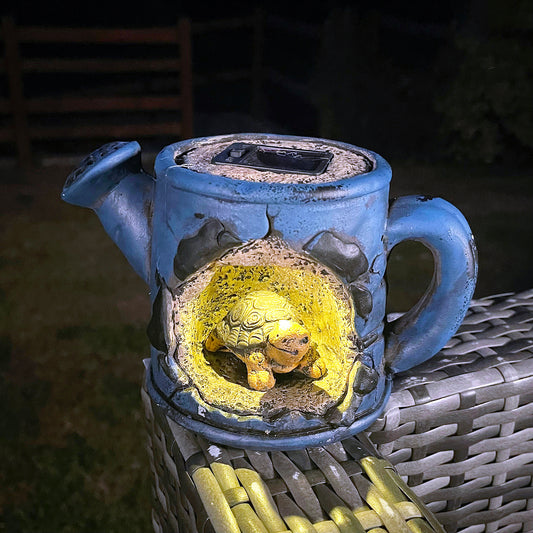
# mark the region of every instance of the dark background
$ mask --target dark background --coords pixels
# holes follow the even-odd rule
[[[258,5],[237,2],[189,3],[155,1],[118,7],[109,3],[7,2],[1,9],[21,25],[138,27],[174,25],[179,17],[189,16],[193,23],[250,14],[260,6],[266,18],[263,58],[264,72],[261,93],[254,94],[249,80],[215,81],[214,73],[230,67],[249,67],[253,58],[249,31],[243,28],[193,37],[194,131],[196,136],[248,131],[261,131],[330,138],[369,148],[384,156],[394,169],[391,195],[428,194],[444,197],[463,211],[479,245],[480,271],[476,297],[532,288],[533,232],[532,176],[533,148],[533,4],[528,1],[469,1],[461,2],[379,2],[322,2],[319,7],[278,2]],[[98,146],[76,139],[67,145],[46,142],[36,147],[42,165],[26,173],[14,166],[14,153],[4,152],[0,172],[3,207],[0,217],[2,245],[0,255],[0,487],[0,531],[19,532],[150,531],[150,480],[139,395],[143,356],[149,352],[145,332],[150,313],[147,289],[108,238],[93,213],[59,202],[60,189],[76,160]],[[388,267],[390,312],[408,309],[421,294],[433,270],[430,254],[418,244],[404,244],[392,252]],[[142,140],[147,171],[157,150],[177,139],[159,138]],[[67,83],[59,75],[28,86],[26,90],[48,94]]]
[[[193,73],[202,83],[195,86],[195,134],[229,131],[236,126],[263,126],[263,129],[336,138],[371,148],[387,156],[464,160],[476,162],[522,164],[531,161],[533,146],[531,65],[533,61],[532,29],[533,25],[530,2],[519,0],[511,5],[499,0],[448,1],[429,5],[423,2],[322,2],[316,5],[278,2],[260,3],[224,2],[164,2],[160,0],[136,6],[99,2],[69,4],[56,2],[36,3],[23,1],[4,3],[3,14],[12,15],[18,25],[116,26],[137,27],[173,25],[179,17],[189,17],[193,23],[250,15],[259,7],[266,19],[262,59],[265,70],[263,88],[250,122],[251,87],[245,82],[209,84],[209,75],[217,71],[250,65],[253,51],[248,31],[236,29],[193,36]],[[290,90],[269,72],[269,68],[294,82]],[[47,85],[66,84],[59,75],[45,81]],[[228,124],[224,113],[232,114],[235,124]],[[286,24],[283,29],[275,21],[280,19]]]

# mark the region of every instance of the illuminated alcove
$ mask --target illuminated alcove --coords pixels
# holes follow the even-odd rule
[[[198,404],[208,409],[218,409],[231,415],[271,418],[293,410],[314,416],[324,416],[332,407],[342,411],[350,404],[353,394],[353,380],[360,365],[352,299],[341,280],[330,270],[307,255],[296,252],[278,238],[271,237],[250,242],[228,252],[193,275],[181,286],[175,298],[173,311],[178,348],[175,354],[176,362],[195,386]],[[246,294],[259,290],[272,291],[284,297],[292,306],[307,329],[319,355],[325,363],[328,373],[320,379],[311,379],[296,371],[285,374],[276,374],[276,386],[264,392],[251,389],[247,383],[245,365],[234,355],[226,351],[210,354],[204,347],[205,340],[234,304]]]

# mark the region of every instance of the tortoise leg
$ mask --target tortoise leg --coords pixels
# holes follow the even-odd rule
[[[309,349],[309,350],[300,362],[296,370],[300,371],[305,375],[313,379],[318,379],[325,376],[327,372],[326,366],[323,360],[316,351],[315,349]]]
[[[251,352],[244,360],[248,373],[248,384],[253,390],[264,391],[271,389],[275,384],[275,379],[271,368],[267,364],[266,356],[260,352]]]
[[[215,329],[208,337],[204,342],[204,346],[207,350],[211,352],[215,352],[222,348],[224,345],[219,338],[216,333]]]

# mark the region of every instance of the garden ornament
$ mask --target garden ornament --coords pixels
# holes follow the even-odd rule
[[[62,196],[68,202],[95,210],[105,229],[150,288],[153,315],[147,328],[152,348],[146,386],[151,397],[174,421],[212,441],[241,448],[286,450],[322,445],[351,436],[367,428],[379,415],[390,394],[393,376],[427,360],[440,350],[461,324],[473,292],[477,273],[476,251],[470,228],[461,213],[444,199],[416,196],[403,197],[389,202],[390,166],[382,157],[368,150],[330,140],[263,134],[240,134],[187,140],[165,147],[156,158],[154,178],[141,169],[140,146],[135,142],[113,142],[92,153],[67,179]],[[434,256],[434,276],[425,294],[413,308],[390,323],[385,316],[387,256],[395,245],[406,240],[420,240]]]

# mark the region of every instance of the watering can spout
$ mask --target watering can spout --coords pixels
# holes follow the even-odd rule
[[[154,182],[153,178],[142,170],[140,147],[137,142],[113,142],[103,146],[89,155],[68,177],[61,195],[63,200],[76,205],[94,209],[106,231],[124,254],[137,273],[148,283],[150,274],[151,224],[151,216]]]

